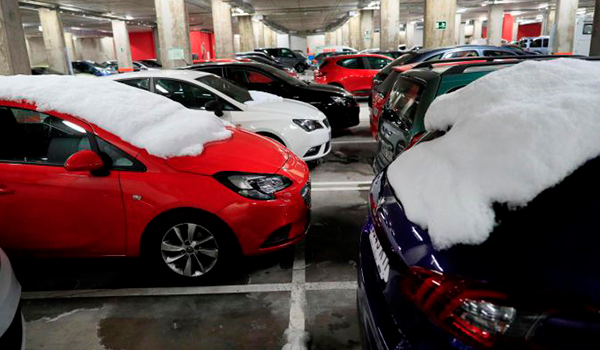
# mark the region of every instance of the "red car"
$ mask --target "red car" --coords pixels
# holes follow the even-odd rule
[[[171,276],[190,279],[216,275],[240,253],[247,256],[271,252],[296,243],[304,238],[309,224],[310,186],[308,182],[309,174],[306,164],[283,146],[255,134],[231,127],[231,137],[225,140],[209,142],[198,156],[158,157],[79,117],[52,111],[38,112],[34,103],[0,101],[0,246],[21,255],[65,257],[146,256],[151,266]],[[119,91],[134,101],[146,95],[136,95],[135,89]],[[160,103],[166,106],[168,100],[161,97]]]
[[[356,54],[352,55],[348,55],[329,57],[325,59],[314,73],[315,82],[321,84],[327,84],[339,86],[356,96],[369,96],[371,92],[372,80],[379,70],[386,66],[394,60],[389,57],[376,54]]]

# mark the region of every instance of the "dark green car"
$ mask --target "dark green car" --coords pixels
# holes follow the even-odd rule
[[[427,110],[434,99],[441,95],[455,91],[491,72],[514,65],[520,61],[513,60],[500,62],[484,62],[441,66],[434,64],[424,64],[423,68],[417,67],[398,76],[384,106],[379,120],[378,149],[372,166],[377,174],[407,148],[414,137],[425,132],[424,119]]]

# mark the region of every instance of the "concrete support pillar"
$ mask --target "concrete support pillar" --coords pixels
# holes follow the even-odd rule
[[[491,5],[489,9],[488,15],[487,28],[487,40],[489,45],[501,46],[503,25],[504,5]]]
[[[159,38],[158,29],[155,25],[152,29],[154,44],[155,51],[157,56],[157,63],[161,64],[161,49],[159,41]]]
[[[31,74],[30,64],[24,32],[20,13],[18,5],[18,0],[2,0],[0,3],[0,75]]]
[[[271,33],[271,39],[272,47],[277,47],[278,45],[278,33],[274,30],[272,28]]]
[[[264,48],[265,46],[265,27],[262,21],[257,20],[253,20],[253,25],[254,43],[256,48]]]
[[[600,56],[600,0],[595,0],[595,7],[593,23],[592,35],[590,51],[590,56]]]
[[[465,23],[461,23],[459,27],[458,45],[464,45],[465,43],[465,28],[466,24]]]
[[[362,45],[361,45],[363,49],[370,49],[377,47],[373,43],[374,34],[375,30],[373,18],[374,16],[374,10],[362,10],[361,13],[361,18],[360,29],[362,37]]]
[[[74,43],[73,34],[71,33],[65,32],[64,35],[65,42],[67,50],[68,56],[68,61],[75,61],[77,56]]]
[[[234,56],[234,41],[231,11],[231,6],[222,0],[212,0],[212,9],[213,25],[215,36],[216,58],[229,58]]]
[[[400,13],[400,0],[381,0],[380,9],[380,49],[383,51],[393,51],[398,49],[399,41]]]
[[[350,30],[349,21],[342,26],[342,38],[343,46],[347,46],[349,47],[351,46],[350,41]]]
[[[161,62],[164,69],[171,69],[192,64],[192,57],[190,39],[190,34],[187,7],[185,0],[155,0],[155,5],[157,20]]]
[[[58,72],[65,74],[70,74],[72,70],[71,65],[67,58],[68,54],[65,41],[62,23],[58,10],[40,9],[39,14],[43,37],[49,64],[49,68]]]
[[[271,47],[273,46],[272,39],[272,32],[271,28],[266,25],[264,25],[264,33],[265,47]]]
[[[569,53],[573,51],[574,43],[574,33],[575,29],[578,5],[578,0],[557,0],[556,19],[556,34],[553,43],[553,47],[551,49],[552,53]]]
[[[336,45],[343,45],[343,34],[342,27],[340,27],[335,30],[336,40]]]
[[[408,50],[414,46],[415,46],[415,42],[414,38],[415,34],[415,23],[413,22],[408,22],[406,25],[406,46]]]
[[[133,68],[132,57],[128,31],[125,21],[119,20],[112,20],[113,37],[114,41],[115,49],[119,72],[132,72]]]
[[[472,39],[475,40],[480,39],[482,38],[482,34],[483,22],[481,19],[477,19],[473,21],[473,34]]]
[[[460,13],[456,13],[458,14],[455,14],[455,27],[454,25],[455,31],[455,44],[458,45],[460,41],[460,28],[462,20],[462,16]]]
[[[350,43],[350,47],[359,50],[359,51],[363,49],[362,47],[361,24],[361,20],[360,11],[359,14],[355,16],[350,17],[349,24]]]
[[[426,0],[425,3],[424,46],[426,48],[430,48],[446,46],[452,46],[455,41],[455,26],[456,0],[446,0],[442,1],[436,0]],[[446,29],[437,29],[436,27],[443,24],[445,21]]]
[[[244,52],[246,51],[250,51],[254,50],[255,46],[254,39],[254,34],[252,16],[239,16],[238,19],[238,23],[240,35],[240,51]]]

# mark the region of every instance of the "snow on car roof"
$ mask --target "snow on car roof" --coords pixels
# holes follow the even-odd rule
[[[147,150],[149,154],[165,158],[200,154],[207,142],[228,139],[232,133],[225,128],[225,123],[209,112],[189,110],[180,104],[161,96],[103,78],[90,78],[67,76],[19,76],[0,76],[0,100],[17,101],[25,101],[35,104],[39,112],[54,111],[74,116],[101,127],[133,145]]]
[[[506,69],[494,72],[455,92],[439,97],[428,110],[425,120],[426,130],[449,130],[444,136],[432,141],[423,143],[403,153],[388,168],[388,178],[411,221],[428,230],[436,249],[445,249],[457,244],[480,244],[486,241],[496,225],[493,203],[505,204],[511,209],[525,206],[545,189],[555,186],[584,163],[600,155],[600,97],[600,63],[574,59],[558,59],[547,61],[527,61]]]
[[[202,77],[206,76],[210,76],[215,75],[207,72],[188,70],[145,70],[143,71],[121,74],[112,75],[102,79],[117,80],[121,80],[134,78],[153,77],[177,78],[182,79],[195,80]]]

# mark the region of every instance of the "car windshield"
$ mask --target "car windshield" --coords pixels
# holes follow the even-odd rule
[[[227,80],[213,75],[207,75],[196,80],[211,87],[222,93],[227,96],[241,103],[252,101],[252,98],[247,90],[243,88],[238,86]]]
[[[290,84],[296,86],[307,85],[306,83],[299,79],[294,78],[290,76],[284,72],[271,66],[268,66],[264,65],[260,68],[267,72],[281,80],[282,80],[288,84]]]
[[[158,63],[154,61],[150,60],[143,60],[142,63],[148,67],[153,68],[161,68],[162,66]]]

